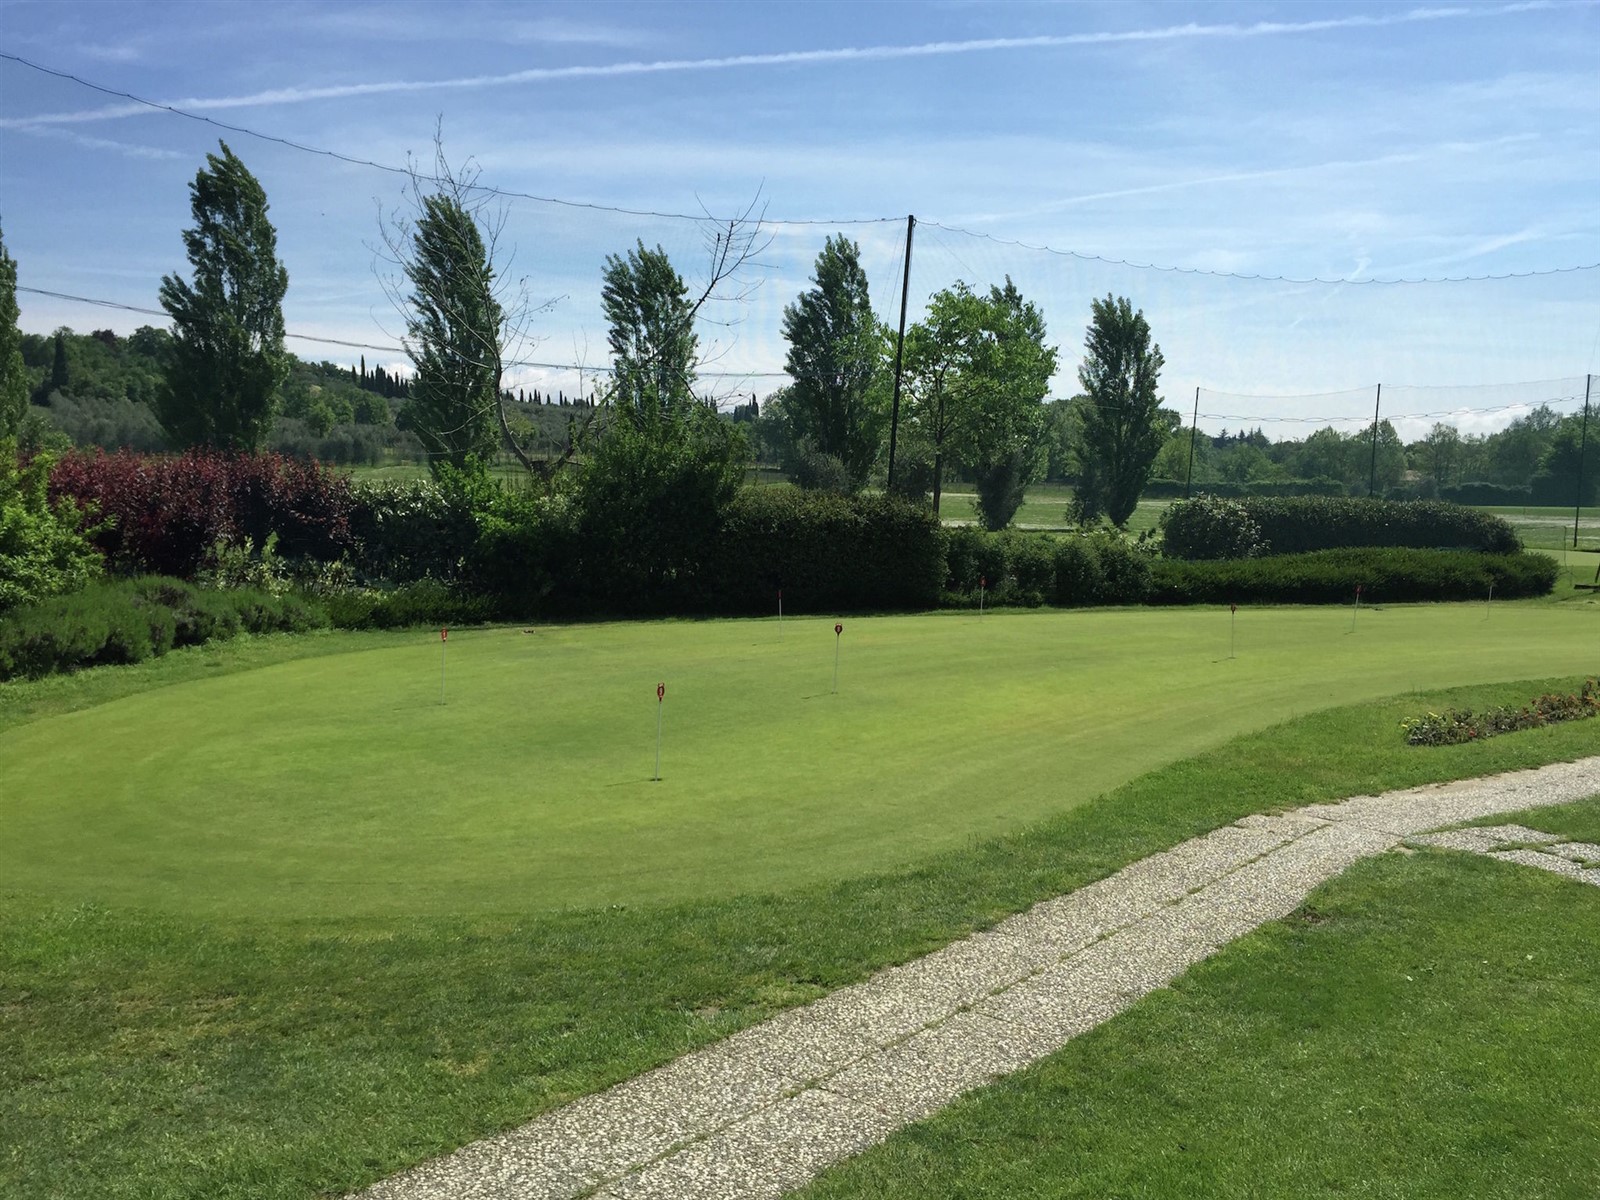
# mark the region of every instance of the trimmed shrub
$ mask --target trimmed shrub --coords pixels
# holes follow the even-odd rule
[[[1357,585],[1361,587],[1364,602],[1450,601],[1485,599],[1492,583],[1495,597],[1510,599],[1548,594],[1554,587],[1559,570],[1555,559],[1538,553],[1490,554],[1481,552],[1400,548],[1355,548],[1229,561],[1185,561],[1166,558],[1153,563],[1151,604],[1312,603],[1352,603]]]
[[[980,577],[987,580],[987,604],[1035,606],[1042,604],[1073,606],[1143,603],[1150,587],[1150,556],[1112,530],[1059,536],[1011,531],[989,533],[969,527],[950,530],[945,603],[958,606],[977,606]]]
[[[71,452],[53,466],[49,487],[53,498],[69,497],[103,523],[92,538],[113,568],[125,573],[150,573],[192,579],[218,542],[241,543],[247,538],[260,547],[275,533],[277,552],[287,560],[333,561],[350,548],[350,481],[317,464],[299,462],[273,454],[244,455],[194,449],[178,456],[144,455],[125,450],[110,455],[100,450]]]
[[[501,615],[495,598],[472,594],[439,580],[425,579],[405,584],[391,590],[353,590],[336,592],[321,599],[331,625],[343,629],[387,629],[417,626],[460,626],[485,623]]]
[[[172,578],[147,577],[130,580],[101,581],[77,592],[48,599],[20,608],[0,620],[0,679],[42,676],[89,666],[134,663],[181,646],[231,637],[241,632],[302,632],[326,625],[326,614],[298,596],[277,596],[249,589],[227,592],[206,591]]]
[[[985,602],[989,605],[1015,605],[1035,607],[1048,603],[1055,590],[1054,541],[1047,536],[1010,531],[990,533],[976,527],[958,527],[947,531],[946,577],[945,586],[950,603],[977,605],[981,581],[986,593]]]
[[[1374,499],[1301,497],[1238,500],[1238,510],[1259,528],[1263,555],[1296,554],[1328,549],[1354,547],[1393,547],[1473,550],[1498,554],[1515,554],[1523,548],[1511,524],[1494,515],[1438,501],[1390,501]],[[1165,518],[1164,530],[1178,529],[1178,536],[1164,535],[1163,548],[1168,557],[1183,558],[1190,547],[1181,534],[1190,527],[1187,509],[1208,499],[1204,497],[1172,506]]]
[[[774,609],[777,589],[783,589],[785,611],[798,613],[930,608],[937,605],[946,570],[946,537],[928,508],[896,497],[805,492],[797,489],[749,488],[742,490],[724,511],[720,533],[711,543],[699,576],[698,610],[728,612],[768,612]]]
[[[1237,501],[1204,494],[1193,500],[1174,505],[1162,514],[1160,520],[1164,551],[1168,556],[1190,560],[1243,559],[1256,556],[1263,548],[1261,530],[1244,506]]]

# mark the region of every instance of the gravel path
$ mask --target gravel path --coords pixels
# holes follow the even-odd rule
[[[1486,853],[1600,884],[1600,847],[1572,845],[1521,825],[1429,835],[1425,832],[1485,816],[1563,803],[1600,793],[1600,757],[1538,769],[1303,808],[1275,816],[1253,816],[1135,863],[1109,878],[1046,902],[918,960],[893,968],[510,1131],[378,1183],[359,1195],[364,1200],[563,1200],[590,1195],[606,1200],[751,1200],[781,1196],[832,1164],[864,1150],[971,1090],[1047,1056],[1241,935],[1295,910],[1311,890],[1360,859],[1410,841]]]

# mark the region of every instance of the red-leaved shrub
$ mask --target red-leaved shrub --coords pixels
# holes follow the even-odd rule
[[[50,481],[51,499],[68,495],[105,525],[93,540],[115,570],[192,578],[218,539],[237,542],[249,537],[259,547],[272,532],[278,535],[277,552],[287,559],[335,560],[349,547],[352,498],[349,480],[316,463],[305,463],[274,454],[233,454],[196,449],[177,456],[140,454],[126,449],[110,455],[101,450],[71,452],[54,465]]]

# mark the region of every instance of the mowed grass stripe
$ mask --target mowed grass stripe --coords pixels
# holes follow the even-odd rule
[[[1229,661],[1225,610],[1009,612],[848,619],[834,696],[832,620],[752,621],[679,622],[461,631],[450,640],[445,704],[440,703],[438,636],[347,654],[327,654],[168,687],[10,728],[0,736],[8,781],[0,872],[17,891],[205,915],[314,918],[500,912],[674,900],[788,888],[894,868],[982,837],[1017,831],[1162,765],[1292,715],[1419,687],[1453,686],[1572,670],[1593,624],[1582,611],[1538,604],[1405,607],[1362,611],[1352,635],[1348,613],[1327,609],[1246,610],[1239,615],[1238,658]],[[652,782],[657,681],[667,682],[661,783]]]

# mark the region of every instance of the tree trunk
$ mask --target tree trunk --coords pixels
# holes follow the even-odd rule
[[[939,516],[942,487],[942,446],[936,449],[934,467],[933,496],[933,507],[936,518]]]

